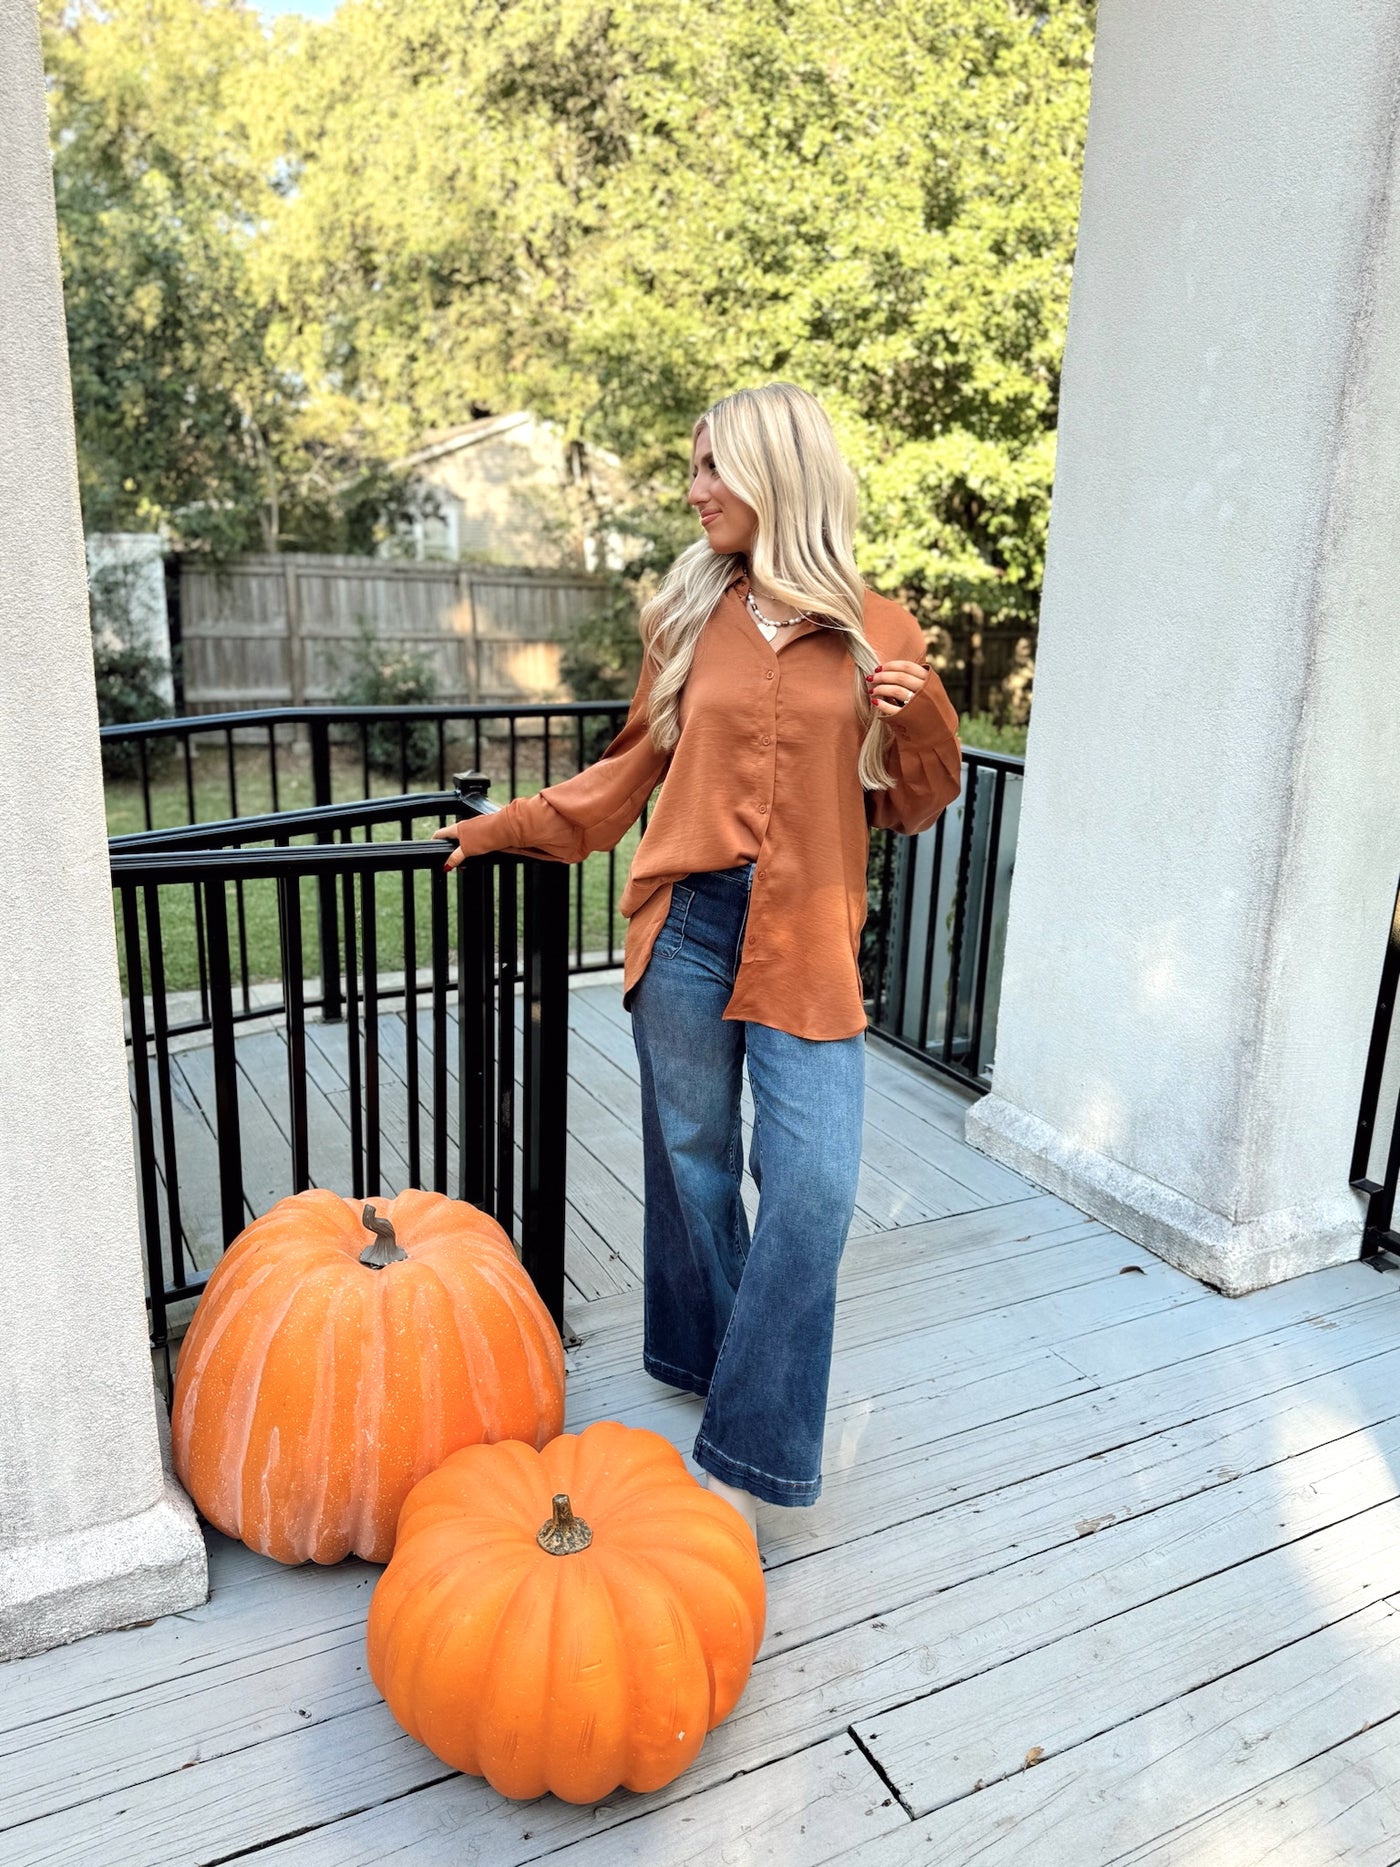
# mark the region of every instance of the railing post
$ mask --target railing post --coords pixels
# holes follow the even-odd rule
[[[215,875],[202,885],[209,945],[209,987],[211,1044],[214,1073],[221,1226],[225,1250],[245,1225],[238,1084],[225,878]]]
[[[182,558],[178,552],[172,552],[163,559],[164,588],[170,656],[171,685],[175,715],[180,716],[186,713],[182,624],[183,619]]]
[[[1391,1234],[1397,1186],[1400,1181],[1400,1105],[1393,1119],[1382,1179],[1376,1182],[1368,1176],[1396,1004],[1400,991],[1400,888],[1397,888],[1383,961],[1357,1119],[1349,1184],[1367,1197],[1360,1257],[1381,1271],[1385,1268],[1382,1254],[1394,1255]]]
[[[464,802],[480,798],[486,798],[490,788],[491,780],[487,774],[476,769],[453,774],[453,789]]]
[[[147,1260],[152,1345],[164,1351],[169,1376],[165,1273],[160,1238],[159,1194],[145,1014],[145,988],[135,886],[128,884],[120,889],[122,925],[127,971],[132,1068],[137,1138],[136,1159]]]
[[[323,1022],[338,1022],[343,1016],[341,980],[339,922],[334,876],[327,874],[318,878],[318,916],[320,943]],[[313,805],[324,806],[333,803],[329,720],[317,719],[309,722],[310,753]],[[328,844],[333,841],[333,833],[327,830],[317,833],[317,842]]]
[[[523,1084],[522,1261],[567,1343],[572,1339],[564,1324],[568,1035],[568,867],[559,863],[530,861],[524,864],[524,1007]]]
[[[493,1029],[496,927],[493,881],[488,863],[477,861],[462,864],[457,871],[457,955],[459,1197],[490,1211],[494,1205],[493,1103],[497,1062]],[[459,818],[475,815],[474,803],[487,797],[490,779],[477,769],[453,774],[453,787],[460,801]],[[513,1225],[509,1212],[500,1221],[509,1232]]]
[[[964,780],[962,796],[962,817],[957,868],[954,879],[954,921],[951,940],[948,991],[942,1047],[942,1060],[951,1063],[959,1023],[968,899],[978,798],[978,764],[964,765]]]
[[[570,869],[564,864],[531,860],[519,864],[523,877],[523,950],[520,974],[524,988],[523,1095],[516,1104],[512,1081],[498,1081],[494,1100],[487,1079],[491,1068],[514,1075],[506,1032],[512,1028],[516,953],[515,888],[502,878],[497,964],[483,951],[473,969],[479,992],[479,1057],[464,1040],[459,1058],[463,1149],[469,1125],[482,1129],[483,1159],[472,1180],[489,1195],[492,1172],[488,1151],[490,1128],[494,1119],[498,1175],[514,1137],[503,1137],[501,1128],[514,1129],[518,1107],[521,1123],[522,1164],[520,1245],[522,1262],[566,1343],[575,1340],[564,1321],[566,1193]],[[490,780],[480,770],[453,774],[454,787],[467,815],[486,798]],[[499,994],[500,1046],[492,1058],[490,1020],[493,970]],[[497,1185],[497,1217],[509,1230],[513,1200]],[[465,924],[459,929],[459,983],[466,979],[467,941]],[[491,932],[491,917],[484,911],[476,921],[484,941]],[[458,1004],[463,1041],[468,1008],[464,993]]]

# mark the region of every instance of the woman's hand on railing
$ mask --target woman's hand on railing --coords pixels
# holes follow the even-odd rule
[[[443,840],[455,843],[459,846],[451,851],[444,866],[447,871],[453,870],[469,856],[483,854],[492,846],[485,833],[485,826],[490,819],[479,816],[472,816],[434,831],[432,840]]]

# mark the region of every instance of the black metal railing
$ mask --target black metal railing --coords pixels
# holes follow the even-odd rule
[[[143,823],[143,846],[160,834],[154,819],[164,813],[209,834],[208,846],[230,846],[248,824],[262,841],[294,819],[301,831],[327,844],[393,820],[407,803],[431,804],[445,786],[449,757],[464,753],[512,798],[524,787],[568,776],[596,758],[626,718],[624,702],[581,702],[530,706],[293,707],[200,716],[103,729],[104,754],[119,755]],[[1003,942],[1024,760],[1008,755],[965,749],[963,794],[931,830],[913,839],[877,830],[872,835],[869,913],[862,948],[862,969],[872,1029],[934,1068],[976,1089],[989,1087]],[[581,972],[618,965],[622,944],[617,902],[623,856],[616,849],[593,856],[570,873],[569,970]],[[339,950],[337,888],[323,875],[315,915],[322,947],[323,1017],[339,1016],[332,955]],[[239,920],[240,976],[244,1014],[252,1012],[246,940]],[[408,792],[426,765],[439,793]],[[403,795],[371,797],[376,770]],[[336,804],[335,792],[358,785],[364,796]],[[161,746],[169,753],[160,787],[153,778]]]
[[[297,839],[319,846],[374,841],[377,830],[396,829],[403,843],[460,815],[463,806],[475,809],[489,788],[483,773],[456,774],[454,790],[381,799],[363,799],[329,806],[199,823],[117,836],[108,841],[112,856],[234,849],[266,845],[285,849]],[[235,877],[232,962],[238,1021],[285,1009],[285,1005],[269,998],[265,983],[282,961],[280,941],[258,941],[250,935],[247,882]],[[339,893],[334,875],[324,870],[315,876],[314,920],[317,934],[318,972],[303,977],[309,1000],[327,1021],[341,1018],[344,998]],[[210,1027],[206,929],[202,900],[197,889],[192,891],[183,945],[186,975],[193,964],[196,1002],[172,1023],[172,1036]],[[415,903],[405,882],[405,926],[413,925]]]
[[[509,799],[573,774],[595,760],[625,722],[627,701],[522,705],[444,705],[289,707],[200,715],[102,728],[101,739],[111,801],[119,797],[144,832],[205,822],[219,823],[331,806],[338,800],[370,800],[376,789],[395,798],[427,783],[444,790],[452,770],[468,765],[485,773],[499,794]],[[571,971],[610,969],[621,961],[618,851],[607,851],[578,866],[571,881]],[[334,923],[330,895],[322,903],[323,925]]]
[[[1394,1223],[1397,1188],[1400,1183],[1400,1095],[1388,1081],[1387,1060],[1391,1048],[1397,992],[1400,987],[1400,889],[1397,889],[1388,933],[1362,1087],[1351,1166],[1350,1186],[1367,1198],[1360,1256],[1383,1271],[1387,1259],[1400,1258],[1400,1233]],[[1380,1180],[1371,1177],[1372,1154],[1378,1143],[1386,1147]],[[1388,1136],[1381,1114],[1383,1094],[1393,1103]]]
[[[206,825],[191,833],[131,837],[113,846],[112,870],[126,983],[139,1184],[153,1343],[169,1367],[169,1344],[218,1257],[248,1220],[284,1194],[321,1184],[355,1197],[424,1185],[490,1210],[511,1236],[557,1324],[563,1322],[567,1045],[567,870],[563,865],[496,856],[468,860],[448,876],[446,842],[351,840],[349,816],[372,834],[374,806],[338,806],[340,841],[292,845],[295,833],[326,834],[326,824],[279,816],[273,847],[251,847],[267,823]],[[254,889],[270,891],[280,971],[276,989],[256,995],[236,963]],[[492,808],[475,778],[457,792],[399,798],[379,822],[454,817]],[[308,930],[329,885],[336,898],[338,1023],[326,1023],[327,957],[323,926],[309,944],[321,977],[308,971]],[[181,1000],[168,989],[167,957],[187,943],[191,918],[200,928],[200,983]],[[256,1068],[250,1044],[261,1042],[275,1053]],[[181,1038],[208,1031],[208,1041],[182,1049]]]
[[[985,1091],[990,1085],[1003,946],[1024,760],[1010,755],[964,749],[962,793],[929,830],[911,838],[882,830],[872,831],[869,882],[870,910],[863,938],[862,963],[871,1028],[882,1037],[963,1084]]]

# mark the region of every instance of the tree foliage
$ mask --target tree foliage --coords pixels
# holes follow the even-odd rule
[[[330,23],[264,32],[235,0],[107,0],[101,16],[69,12],[49,25],[60,196],[87,484],[174,511],[192,490],[207,508],[311,504],[305,486],[390,460],[419,432],[459,421],[470,406],[532,405],[580,438],[615,449],[658,503],[681,490],[693,418],[718,393],[778,375],[822,396],[863,482],[862,568],[882,588],[903,590],[929,621],[963,612],[1006,619],[1033,614],[1040,580],[1094,22],[1080,0],[485,0],[346,0]],[[137,441],[151,465],[130,471]]]
[[[328,421],[322,397],[298,375],[278,336],[279,309],[258,278],[258,256],[282,205],[289,172],[272,154],[267,106],[294,41],[268,41],[255,12],[233,0],[125,0],[100,8],[84,0],[45,17],[55,179],[84,509],[90,529],[171,527],[183,543],[227,553],[248,548],[356,548],[402,491],[355,430]]]

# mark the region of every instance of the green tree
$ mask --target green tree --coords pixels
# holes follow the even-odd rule
[[[216,551],[360,543],[402,491],[355,435],[336,434],[320,402],[276,354],[279,309],[260,287],[253,258],[280,208],[278,168],[264,114],[274,71],[295,54],[293,36],[269,43],[255,10],[234,0],[79,0],[75,6],[48,0],[44,19],[55,179],[85,520],[91,529],[168,527],[180,542]]]
[[[873,583],[904,595],[927,622],[1032,618],[1041,577],[1093,33],[1092,0],[567,0],[347,0],[326,24],[283,23],[270,35],[238,0],[80,0],[49,24],[56,149],[87,498],[248,540],[370,540],[394,502],[389,460],[422,431],[454,424],[472,409],[529,405],[621,456],[655,513],[678,513],[693,416],[726,389],[776,376],[804,383],[830,407],[863,486],[862,566]],[[673,546],[658,543],[648,562],[653,576]]]
[[[643,0],[382,0],[373,7],[348,5],[310,41],[289,157],[298,178],[262,256],[296,315],[299,370],[401,434],[451,420],[465,392],[490,405],[529,402],[583,437],[615,448],[658,497],[676,497],[694,414],[724,389],[778,374],[805,383],[830,405],[864,484],[863,564],[876,582],[905,592],[926,618],[1032,616],[1040,582],[1092,38],[1092,8],[1082,0],[802,0],[682,0],[660,9]]]

